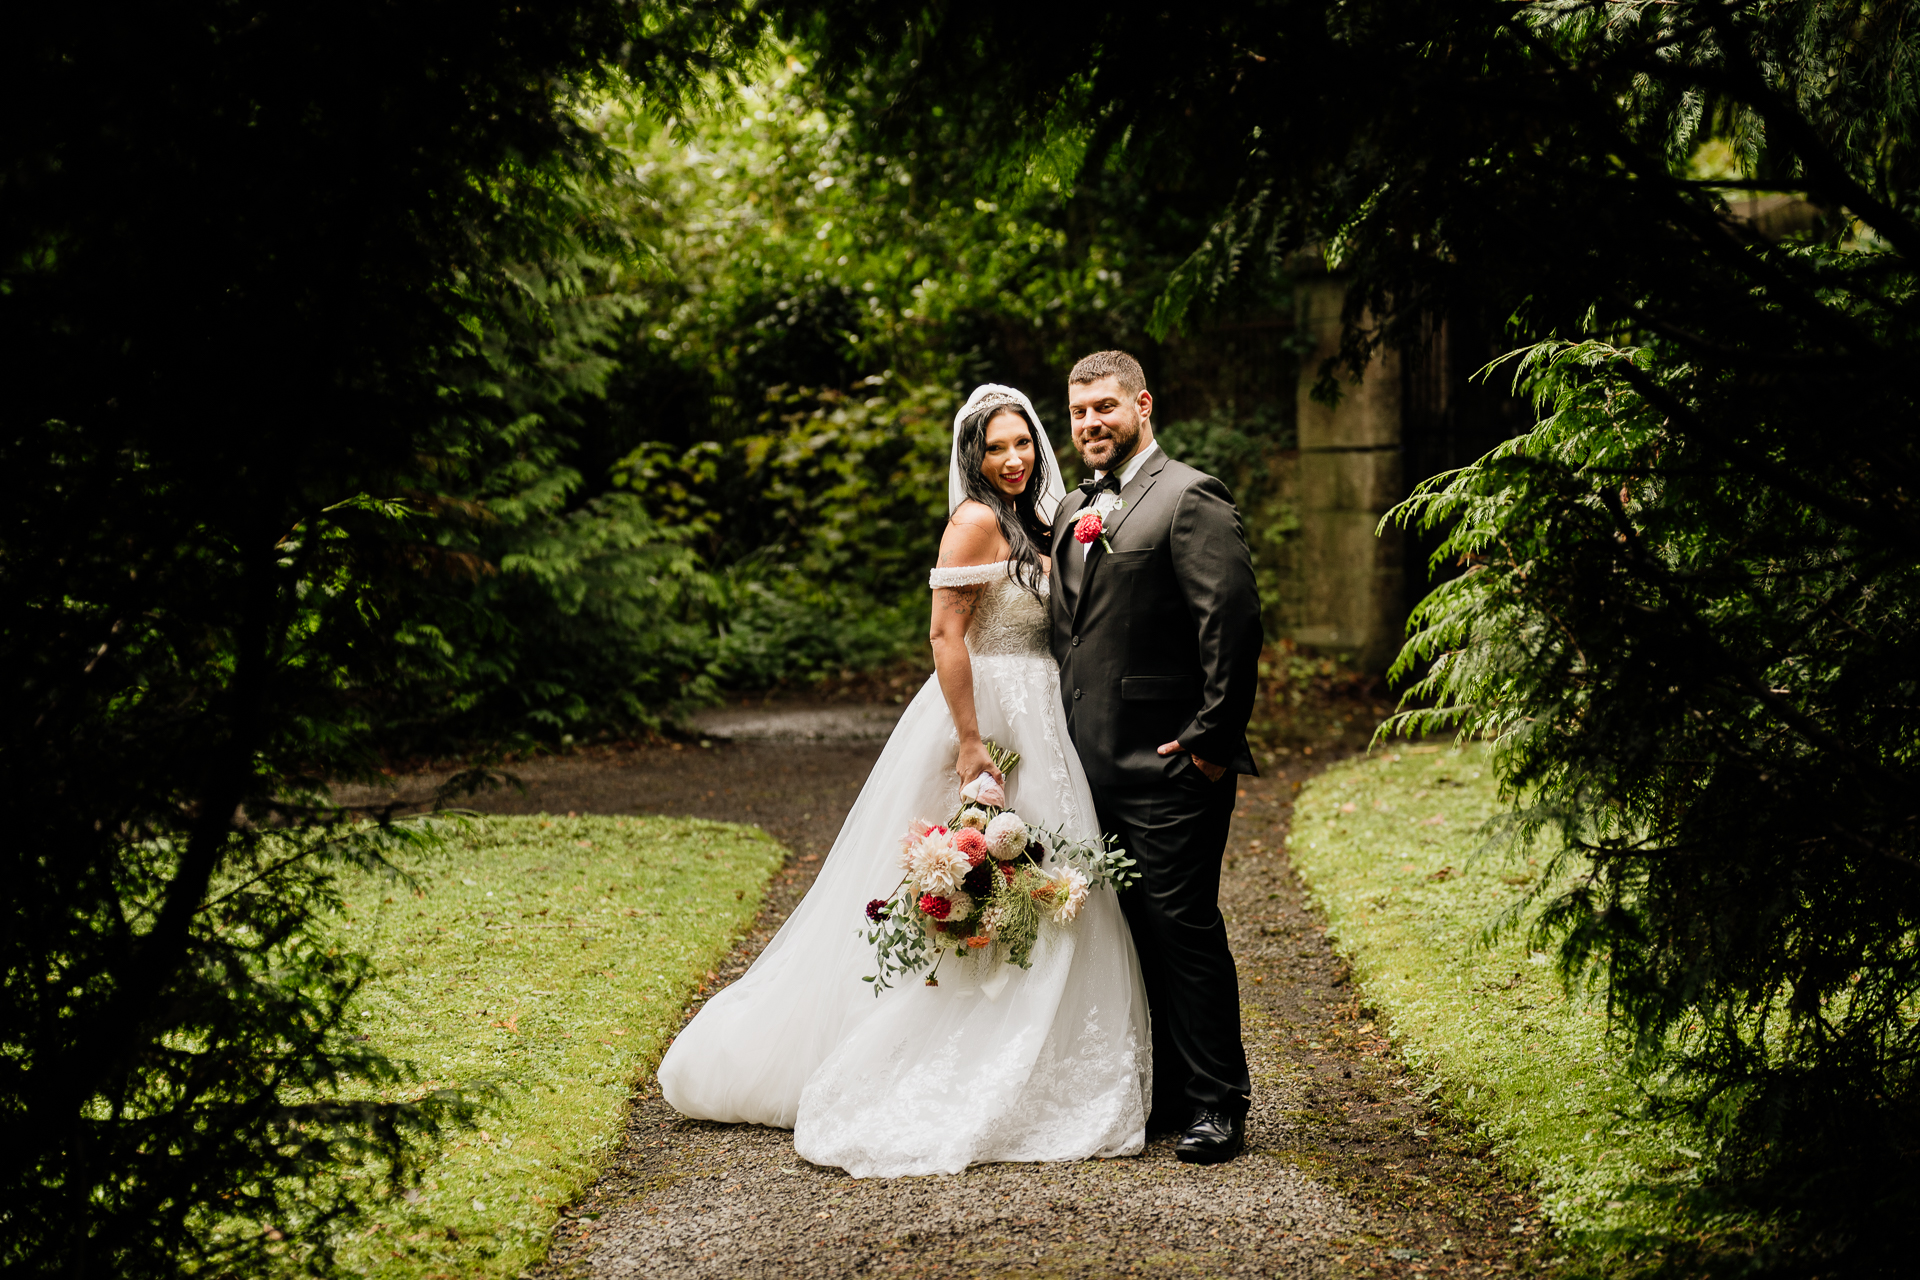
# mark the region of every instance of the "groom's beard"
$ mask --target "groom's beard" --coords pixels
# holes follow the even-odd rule
[[[1080,453],[1084,464],[1094,470],[1108,472],[1124,464],[1136,452],[1141,436],[1141,420],[1136,410],[1129,406],[1126,419],[1107,428],[1100,437],[1085,439],[1080,445]]]

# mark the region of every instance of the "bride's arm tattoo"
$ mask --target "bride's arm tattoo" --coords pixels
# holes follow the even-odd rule
[[[936,593],[939,599],[939,604],[942,611],[961,618],[970,618],[976,610],[980,587],[939,588]]]

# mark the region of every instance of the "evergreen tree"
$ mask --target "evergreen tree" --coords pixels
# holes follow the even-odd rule
[[[440,476],[500,446],[529,411],[501,381],[502,346],[541,347],[544,316],[526,271],[578,255],[590,233],[571,194],[600,161],[576,108],[593,85],[640,79],[667,102],[732,55],[728,5],[634,8],[604,0],[522,6],[264,3],[52,5],[15,16],[0,56],[0,383],[0,468],[9,488],[0,530],[0,788],[8,809],[0,877],[0,1263],[10,1274],[125,1277],[258,1272],[271,1250],[301,1258],[353,1201],[318,1188],[408,1179],[412,1138],[459,1114],[457,1098],[351,1103],[399,1071],[342,1026],[342,1008],[366,970],[322,936],[334,865],[388,863],[423,837],[392,825],[363,828],[329,805],[319,781],[367,767],[369,707],[440,660],[395,602],[403,582],[447,567],[422,529]],[[523,358],[515,385],[539,389]]]

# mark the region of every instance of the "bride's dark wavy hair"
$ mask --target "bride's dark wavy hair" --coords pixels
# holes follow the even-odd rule
[[[1036,423],[1018,403],[1005,402],[986,405],[962,421],[956,450],[964,497],[984,504],[996,517],[1000,533],[1009,545],[1009,576],[1038,598],[1041,573],[1039,562],[1040,548],[1052,546],[1052,527],[1039,517],[1035,503],[1050,465],[1057,465],[1041,459],[1039,453],[1048,446]],[[983,474],[986,429],[992,420],[1009,411],[1026,421],[1035,445],[1035,467],[1025,491],[1011,501]]]

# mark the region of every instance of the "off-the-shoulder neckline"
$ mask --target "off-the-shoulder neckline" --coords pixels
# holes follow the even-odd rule
[[[1011,558],[1004,558],[996,561],[965,565],[936,565],[935,569],[957,570],[998,567],[1012,563]]]
[[[960,572],[971,570],[999,568],[1014,563],[1010,557],[994,561],[968,565],[936,565],[931,572]],[[1047,575],[1051,572],[1047,566],[1041,565],[1041,571],[1043,575]]]

